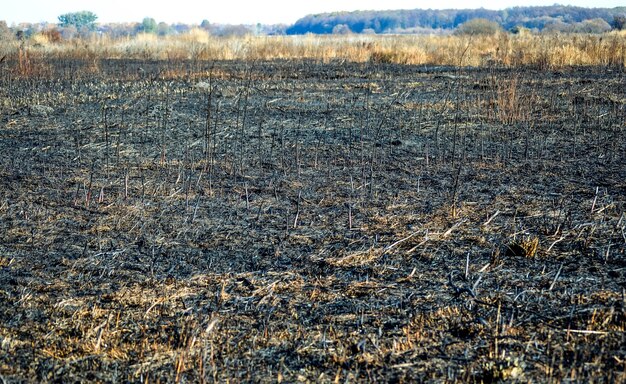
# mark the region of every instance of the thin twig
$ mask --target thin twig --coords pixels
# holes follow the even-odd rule
[[[444,238],[451,234],[454,230],[461,226],[461,225],[467,221],[467,219],[464,219],[456,223],[445,232],[441,237],[442,238]]]
[[[585,330],[563,330],[571,333],[588,334],[604,335],[608,335],[609,333],[610,332],[603,331]]]
[[[483,222],[483,226],[487,226],[493,219],[500,214],[500,212],[498,209],[484,224]]]
[[[596,187],[596,190],[593,202],[591,207],[591,211],[589,212],[593,213],[594,211],[598,196],[599,191],[599,187]]]
[[[563,235],[558,239],[556,240],[550,245],[546,251],[546,253],[550,252],[550,251],[554,246],[555,245],[559,242],[563,241],[566,237],[567,236]]]
[[[293,228],[297,228],[298,224],[298,220],[300,212],[300,205],[301,195],[302,191],[300,189],[297,201],[297,209],[293,225]]]
[[[388,246],[384,249],[383,254],[388,252],[389,251],[393,248],[402,243],[410,239],[419,233],[421,231],[417,231],[410,234],[410,235],[403,238],[395,242]]]
[[[561,263],[561,264],[552,283],[550,286],[549,291],[551,291],[554,287],[558,278],[560,275],[563,265],[563,263]]]

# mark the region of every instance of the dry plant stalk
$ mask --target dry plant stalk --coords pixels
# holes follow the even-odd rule
[[[150,34],[139,34],[131,38],[127,37],[115,39],[106,36],[88,39],[81,44],[74,42],[54,42],[37,34],[30,43],[6,48],[19,58],[21,75],[28,75],[32,70],[33,56],[78,59],[90,64],[89,70],[99,72],[99,60],[106,59],[178,60],[235,60],[258,61],[280,59],[311,59],[327,62],[334,60],[347,60],[356,62],[388,63],[418,65],[459,65],[459,58],[463,55],[463,66],[503,66],[507,67],[530,66],[542,68],[553,68],[600,65],[624,68],[626,61],[626,40],[623,32],[610,32],[600,36],[575,34],[562,35],[530,34],[512,35],[503,33],[472,40],[470,36],[383,35],[319,36],[267,36],[215,37],[200,29],[194,29],[186,33],[175,36],[160,37]],[[471,40],[471,49],[466,50]]]

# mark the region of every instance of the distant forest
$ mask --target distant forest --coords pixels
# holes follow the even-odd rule
[[[430,9],[340,12],[309,15],[300,19],[292,26],[286,29],[286,34],[304,34],[309,33],[320,34],[343,33],[430,33],[434,30],[452,30],[470,19],[480,18],[499,23],[505,30],[518,30],[522,28],[539,31],[550,30],[568,32],[603,32],[609,28],[622,29],[626,11],[626,7],[610,8],[587,8],[558,5],[538,7],[515,7],[502,10],[472,9],[460,9],[437,10]]]
[[[170,24],[147,17],[140,22],[110,23],[97,23],[97,15],[88,11],[73,12],[59,16],[59,23],[21,23],[9,26],[5,21],[0,20],[0,42],[29,38],[38,34],[44,35],[47,41],[54,43],[74,38],[98,35],[116,38],[134,36],[138,34],[153,34],[159,36],[180,35],[198,29],[214,36],[277,35],[362,33],[367,34],[445,34],[455,32],[475,33],[485,28],[496,31],[502,29],[516,33],[526,29],[530,31],[598,33],[626,29],[626,7],[608,8],[587,8],[557,5],[541,7],[516,7],[502,10],[470,9],[426,10],[420,9],[408,10],[339,12],[308,15],[298,20],[292,25],[277,24],[273,25],[237,25],[217,24],[204,20],[199,24],[174,23]],[[469,23],[462,25],[471,20],[476,24]]]

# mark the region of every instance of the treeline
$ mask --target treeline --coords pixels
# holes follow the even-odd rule
[[[587,8],[558,5],[538,7],[515,7],[502,10],[472,9],[458,9],[436,10],[430,9],[340,12],[316,14],[303,17],[286,30],[286,34],[304,34],[309,33],[320,34],[343,33],[413,33],[452,30],[469,20],[479,18],[495,22],[507,30],[518,30],[522,28],[539,31],[546,30],[569,32],[604,32],[611,29],[623,29],[626,18],[626,7],[612,8]]]
[[[554,5],[541,7],[515,7],[502,10],[472,9],[460,10],[456,9],[440,10],[427,9],[322,13],[303,17],[290,26],[282,24],[272,25],[239,25],[217,24],[204,20],[199,24],[174,23],[170,24],[147,17],[140,22],[112,23],[97,23],[97,15],[87,11],[70,13],[59,16],[59,23],[24,23],[8,26],[6,22],[0,20],[0,41],[21,40],[39,36],[52,43],[93,36],[106,36],[112,38],[129,37],[146,33],[161,36],[182,35],[198,28],[213,36],[220,36],[320,34],[341,34],[350,33],[383,34],[387,33],[402,34],[438,33],[443,34],[453,31],[461,32],[465,30],[472,34],[479,32],[487,27],[491,30],[505,30],[516,32],[526,29],[533,31],[575,32],[590,33],[603,33],[613,29],[622,30],[626,29],[626,7],[608,8],[586,8],[570,6]],[[470,20],[476,23],[470,27]]]
[[[94,18],[86,20],[74,17],[68,19],[63,16],[72,16],[84,14],[84,12],[77,12],[73,14],[61,15],[59,23],[20,23],[9,26],[5,21],[0,20],[0,41],[28,39],[36,35],[45,35],[50,42],[55,42],[93,36],[106,36],[111,38],[130,37],[144,33],[154,34],[160,36],[173,36],[187,33],[194,29],[203,30],[214,36],[278,35],[284,35],[288,25],[279,24],[275,25],[267,25],[263,24],[249,25],[217,24],[204,20],[199,24],[157,22],[155,19],[147,17],[140,22],[108,23],[96,23]]]

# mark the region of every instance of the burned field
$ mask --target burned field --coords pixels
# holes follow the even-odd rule
[[[536,381],[622,381],[626,370],[626,79],[623,71],[600,68],[549,70],[486,68],[481,69],[294,61],[201,63],[197,62],[52,61],[39,73],[19,77],[10,62],[1,68],[0,187],[0,377],[6,382],[36,381],[159,382],[429,381],[484,382],[503,380]]]

